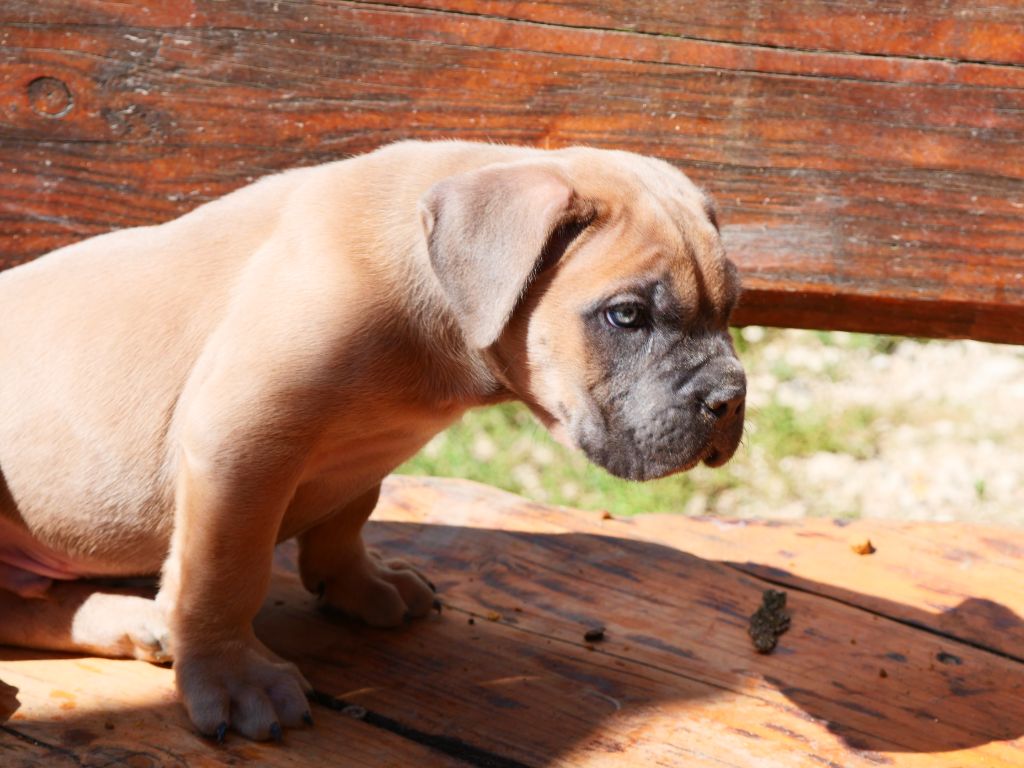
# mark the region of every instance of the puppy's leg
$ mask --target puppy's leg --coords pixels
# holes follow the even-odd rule
[[[221,739],[229,726],[254,740],[281,739],[282,729],[311,721],[306,694],[312,688],[295,666],[275,655],[256,638],[251,624],[266,595],[270,579],[273,549],[285,508],[294,487],[289,468],[259,454],[260,448],[236,432],[243,449],[236,455],[218,445],[213,460],[204,448],[183,450],[177,490],[175,532],[158,603],[172,606],[169,612],[177,684],[191,719],[202,733]]]
[[[400,625],[406,618],[426,615],[434,604],[434,590],[429,581],[416,570],[402,561],[386,560],[365,548],[361,534],[362,527],[376,505],[380,489],[379,485],[322,522],[299,536],[299,563],[302,580],[307,589],[319,595],[325,605],[362,619],[373,626],[390,627]]]
[[[171,661],[166,620],[154,601],[133,591],[103,587],[87,582],[53,582],[43,596],[28,598],[0,589],[0,644],[69,652],[79,652],[102,656],[134,658],[155,662]]]

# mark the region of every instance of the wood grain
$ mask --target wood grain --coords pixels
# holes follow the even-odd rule
[[[495,16],[562,26],[598,28],[774,48],[885,56],[1013,64],[1024,64],[1024,43],[1019,32],[1024,25],[1024,8],[1017,4],[991,0],[975,3],[922,0],[909,4],[901,0],[850,4],[813,0],[799,0],[783,4],[745,0],[723,0],[714,4],[689,0],[652,0],[638,4],[629,0],[577,0],[573,2],[518,2],[514,0],[379,0],[378,4],[460,11],[465,14]]]
[[[981,645],[999,653],[1024,659],[1024,548],[1002,528],[964,523],[953,526],[931,523],[906,524],[887,520],[841,521],[811,518],[794,524],[775,521],[734,521],[669,514],[607,519],[596,513],[573,516],[571,532],[656,542],[673,541],[679,548],[796,590],[807,579],[808,590],[963,643]],[[482,514],[472,506],[482,493],[479,484],[448,479],[390,477],[388,494],[376,517],[425,524],[445,522],[471,527]],[[526,532],[569,533],[571,529],[555,526],[548,506],[530,504],[512,494],[489,491],[487,517],[510,518],[502,527]],[[871,556],[859,556],[851,546],[869,539],[877,549]]]
[[[719,200],[727,249],[743,269],[748,290],[735,322],[1021,341],[1024,331],[1024,75],[1016,5],[923,2],[913,15],[884,2],[854,16],[823,2],[802,1],[770,15],[757,3],[515,3],[462,0],[397,3],[178,0],[160,4],[10,0],[0,8],[0,267],[16,264],[72,240],[116,228],[166,220],[266,173],[365,151],[394,139],[459,137],[556,147],[579,142],[664,156],[706,186]]]
[[[134,768],[158,768],[215,767],[245,764],[301,768],[309,765],[313,755],[328,765],[336,764],[336,755],[345,755],[346,765],[368,767],[426,765],[454,768],[465,764],[400,737],[364,725],[348,717],[324,713],[330,720],[330,726],[289,733],[288,748],[233,739],[221,748],[194,732],[176,696],[172,670],[142,663],[104,659],[63,657],[43,658],[30,652],[0,648],[0,677],[17,691],[18,707],[0,727],[0,763],[7,768],[37,768],[41,766],[130,766]]]
[[[292,549],[285,547],[257,631],[274,647],[297,661],[329,707],[315,708],[316,728],[288,733],[284,747],[248,744],[235,737],[220,749],[194,736],[171,697],[170,671],[135,662],[36,657],[25,651],[0,652],[0,678],[17,689],[17,706],[0,730],[0,757],[6,765],[31,765],[33,760],[91,764],[138,752],[155,764],[223,765],[246,760],[268,766],[332,763],[342,756],[352,765],[624,766],[629,765],[746,766],[1013,766],[1024,760],[1024,721],[1018,705],[1024,689],[1024,661],[997,649],[998,626],[978,629],[973,642],[960,641],[960,628],[927,623],[949,602],[973,612],[972,597],[997,604],[1005,617],[1024,611],[1017,579],[997,579],[1024,538],[954,525],[886,524],[878,539],[880,560],[860,559],[823,577],[823,562],[843,563],[828,524],[756,526],[654,516],[619,522],[588,513],[537,505],[502,492],[465,482],[395,478],[388,481],[380,516],[368,531],[375,546],[421,565],[437,583],[445,610],[400,631],[373,630],[320,615],[297,583]],[[792,626],[769,657],[755,653],[745,630],[764,588],[779,582],[779,558],[786,564]],[[587,644],[582,635],[597,623],[606,627],[605,640]],[[886,592],[871,571],[872,564],[885,573]]]

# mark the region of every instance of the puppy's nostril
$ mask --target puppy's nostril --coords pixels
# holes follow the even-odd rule
[[[714,416],[716,420],[720,420],[737,416],[741,413],[744,407],[745,398],[742,396],[738,396],[731,399],[725,400],[712,400],[704,402],[704,407]]]

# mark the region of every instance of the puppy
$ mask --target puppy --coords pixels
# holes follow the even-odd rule
[[[731,458],[742,433],[745,380],[726,327],[739,290],[735,270],[724,256],[709,200],[683,174],[664,162],[628,153],[580,148],[551,151],[456,142],[406,142],[355,158],[269,177],[163,225],[119,231],[85,240],[0,275],[0,643],[156,660],[173,659],[177,685],[198,730],[222,738],[228,726],[253,739],[273,738],[308,719],[307,684],[295,666],[274,655],[254,635],[251,623],[267,592],[274,544],[297,536],[302,582],[326,604],[378,626],[392,626],[431,610],[433,589],[415,569],[368,554],[360,535],[384,476],[469,408],[514,399],[523,401],[553,434],[617,476],[640,481]],[[155,601],[79,580],[160,573]]]

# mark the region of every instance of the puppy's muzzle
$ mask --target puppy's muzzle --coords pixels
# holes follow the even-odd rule
[[[746,377],[736,358],[721,356],[703,365],[697,374],[684,383],[681,394],[692,398],[698,401],[705,416],[711,421],[703,462],[712,467],[722,466],[731,458],[738,446],[742,433],[745,409]]]
[[[581,419],[574,425],[573,439],[589,458],[613,474],[629,480],[648,480],[687,470],[702,462],[714,468],[726,463],[737,450],[743,431],[746,379],[738,360],[732,354],[720,353],[690,366],[682,376],[677,371],[669,375],[648,375],[622,382],[622,388],[607,398],[613,407],[595,410],[601,418]]]

